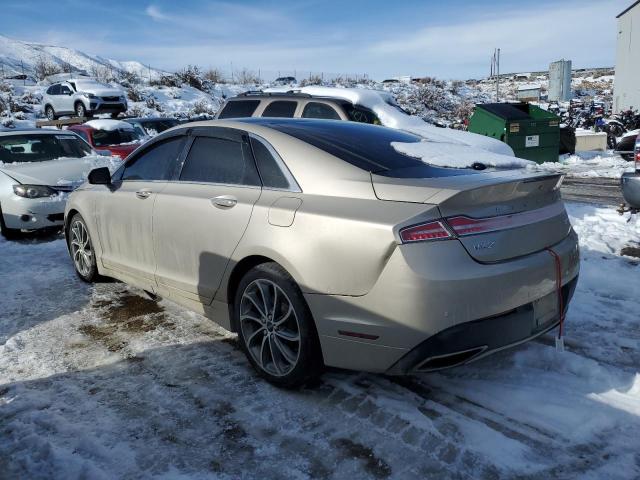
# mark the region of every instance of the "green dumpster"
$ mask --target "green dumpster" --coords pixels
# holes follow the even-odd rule
[[[560,138],[559,117],[534,105],[526,103],[493,103],[491,104],[477,104],[469,121],[468,131],[499,139],[511,146],[517,157],[532,160],[538,163],[550,161],[558,161]]]

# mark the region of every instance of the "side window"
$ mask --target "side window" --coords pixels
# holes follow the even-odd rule
[[[302,114],[302,118],[310,118],[327,119],[340,120],[340,116],[338,114],[335,109],[328,105],[323,103],[313,102],[308,102],[305,107]]]
[[[222,110],[218,116],[219,119],[228,118],[236,118],[251,117],[253,113],[254,113],[260,102],[259,100],[242,100],[238,101],[229,101]]]
[[[49,95],[53,95],[54,87],[56,86],[51,86],[46,90],[46,94]]]
[[[185,137],[173,137],[153,145],[131,161],[126,163],[121,180],[169,180],[172,176],[179,156],[181,152]]]
[[[72,91],[71,88],[67,85],[62,85],[60,86],[61,90],[61,94],[66,95],[67,95],[73,92]]]
[[[194,140],[181,172],[180,180],[185,181],[241,185],[260,186],[260,180],[250,152],[241,142],[219,138],[205,137],[198,137]]]
[[[50,87],[51,92],[49,93],[52,95],[59,95],[60,93],[60,84],[55,84]]]
[[[297,105],[297,101],[274,101],[267,106],[262,114],[262,117],[283,117],[292,118],[295,112]]]
[[[264,186],[268,188],[286,189],[291,188],[291,184],[283,172],[280,166],[267,147],[263,142],[251,137],[251,144],[256,162],[258,166],[259,172]]]

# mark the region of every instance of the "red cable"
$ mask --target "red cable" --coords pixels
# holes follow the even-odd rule
[[[560,256],[551,248],[545,248],[553,257],[555,261],[556,277],[556,288],[558,299],[558,304],[560,321],[559,326],[558,338],[562,338],[563,333],[564,313],[564,309],[562,291],[562,268]]]

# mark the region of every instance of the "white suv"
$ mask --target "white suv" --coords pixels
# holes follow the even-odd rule
[[[43,96],[43,109],[46,116],[49,120],[53,120],[62,115],[75,115],[79,117],[83,117],[101,113],[110,113],[112,117],[116,118],[118,114],[127,110],[127,104],[126,97],[123,91],[101,83],[93,79],[77,78],[55,83],[48,88]]]

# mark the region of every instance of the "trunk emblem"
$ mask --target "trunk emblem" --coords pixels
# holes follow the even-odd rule
[[[473,248],[477,251],[482,250],[492,249],[495,245],[496,241],[488,241],[484,242],[481,242],[477,244],[475,244]]]

